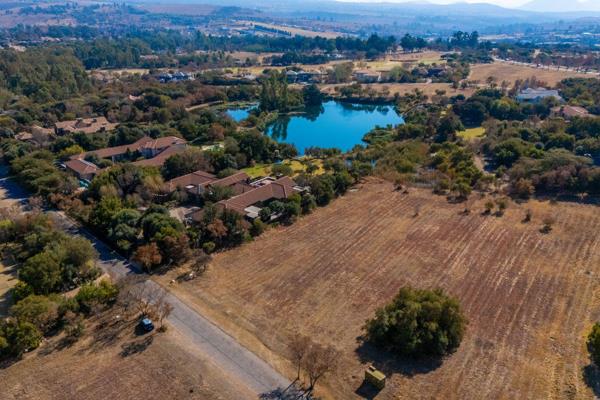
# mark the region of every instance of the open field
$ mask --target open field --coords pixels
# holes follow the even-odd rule
[[[346,399],[360,398],[355,392],[360,387],[366,363],[373,362],[389,376],[388,385],[376,399],[574,399],[591,398],[593,393],[583,380],[584,371],[589,381],[598,382],[588,367],[585,337],[593,321],[600,317],[600,239],[597,234],[600,218],[596,206],[532,201],[523,205],[511,203],[504,217],[480,215],[485,199],[479,199],[468,216],[463,214],[464,204],[451,204],[427,190],[411,189],[409,194],[397,193],[389,183],[370,181],[327,207],[320,209],[289,227],[271,229],[255,241],[233,250],[216,255],[206,274],[195,281],[174,286],[173,290],[282,371],[293,375],[289,365],[282,361],[289,338],[296,332],[307,334],[317,341],[333,345],[341,352],[340,365],[336,374],[327,380],[325,398]],[[391,360],[381,353],[358,342],[364,321],[373,315],[375,309],[389,301],[402,285],[428,288],[441,287],[458,297],[470,322],[465,339],[457,352],[445,360],[441,366],[430,363]],[[539,232],[543,219],[549,215],[556,217],[554,229],[548,236]],[[522,223],[526,207],[533,211],[533,222]]]
[[[337,32],[329,31],[315,31],[292,26],[271,24],[269,23],[240,21],[248,26],[259,26],[270,29],[274,29],[289,33],[293,36],[300,36],[309,37],[313,38],[318,36],[329,39],[334,39],[339,36],[345,36],[342,34]]]
[[[444,83],[378,83],[376,84],[364,84],[363,86],[371,88],[379,92],[385,91],[387,88],[388,97],[393,97],[396,93],[402,95],[413,92],[416,89],[423,91],[426,95],[431,96],[435,95],[437,90],[445,90],[447,96],[454,96],[460,94],[467,96],[469,96],[476,90],[472,88],[462,89],[454,89],[450,84]],[[319,86],[327,95],[335,95],[335,87],[342,87],[349,84],[327,84]]]
[[[220,371],[203,360],[195,353],[194,346],[190,345],[174,331],[135,336],[131,323],[127,323],[126,328],[118,331],[115,338],[105,335],[112,327],[99,330],[92,326],[87,327],[87,335],[74,345],[62,348],[58,338],[52,338],[40,348],[13,365],[0,370],[0,380],[2,384],[2,400],[44,400],[48,399],[65,400],[86,399],[91,400],[118,399],[184,399],[215,400],[253,398],[250,394],[237,390],[233,382],[226,380]]]
[[[486,79],[491,76],[496,78],[497,82],[499,83],[505,80],[512,84],[519,79],[526,79],[534,76],[539,80],[546,82],[548,85],[553,86],[562,80],[567,78],[576,77],[591,78],[597,75],[586,74],[567,71],[563,69],[558,71],[555,69],[550,70],[544,69],[540,69],[528,66],[508,64],[508,63],[495,62],[490,64],[479,64],[471,66],[471,74],[469,77],[470,80],[477,80],[485,84]]]

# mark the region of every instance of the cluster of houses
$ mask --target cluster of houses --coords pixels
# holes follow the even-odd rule
[[[183,139],[173,136],[163,137],[155,139],[145,136],[131,144],[112,147],[86,152],[72,156],[64,165],[66,169],[82,180],[91,181],[96,175],[100,173],[103,169],[92,162],[91,160],[100,160],[104,159],[116,162],[134,159],[140,159],[131,163],[140,166],[152,166],[161,167],[168,158],[185,150],[187,146],[187,142]]]
[[[214,175],[204,171],[197,171],[190,174],[175,178],[167,182],[168,191],[184,190],[193,197],[209,193],[217,187],[228,188],[232,191],[233,196],[227,199],[219,201],[216,205],[223,210],[230,210],[236,212],[250,220],[258,219],[263,204],[273,200],[287,199],[295,193],[301,193],[307,189],[299,186],[290,178],[285,176],[280,178],[266,177],[254,181],[244,172],[240,171],[224,178],[219,178]],[[192,209],[184,218],[194,221],[200,221],[204,211]]]

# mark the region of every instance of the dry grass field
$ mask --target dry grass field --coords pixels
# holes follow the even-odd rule
[[[343,36],[343,34],[337,32],[329,31],[315,31],[301,28],[297,27],[293,27],[285,25],[280,25],[260,22],[250,21],[239,21],[243,24],[250,26],[259,26],[270,29],[274,29],[286,32],[294,36],[300,36],[309,37],[313,38],[318,36],[329,39],[334,39],[339,36]]]
[[[174,331],[135,336],[131,324],[114,338],[101,336],[108,328],[97,330],[93,326],[88,327],[86,336],[72,346],[61,348],[60,338],[52,338],[22,360],[10,366],[0,366],[1,398],[5,400],[99,400],[142,399],[146,400],[181,399],[211,400],[250,399],[251,395],[236,388],[235,383],[227,380],[222,373],[195,354],[194,346],[188,344]]]
[[[555,69],[550,70],[521,65],[515,65],[506,63],[496,62],[489,64],[480,64],[471,66],[471,71],[470,80],[477,80],[485,84],[486,79],[491,76],[496,78],[497,82],[501,82],[505,80],[512,84],[519,79],[526,79],[534,76],[539,80],[546,82],[549,86],[554,86],[562,80],[567,78],[576,77],[591,78],[597,75],[578,73],[571,71],[567,71],[563,69],[558,71]]]
[[[468,97],[473,94],[475,90],[474,88],[460,89],[454,89],[450,84],[444,83],[378,83],[376,84],[366,84],[362,86],[371,88],[379,92],[381,92],[386,89],[389,97],[393,97],[396,93],[400,95],[413,92],[417,89],[423,91],[426,95],[431,96],[435,95],[437,90],[445,90],[447,96],[454,96],[460,94],[462,94]],[[342,87],[349,84],[326,84],[321,86],[322,91],[330,95],[335,95],[335,87]]]
[[[600,216],[596,206],[576,204],[531,201],[523,205],[511,204],[503,217],[480,215],[485,199],[478,199],[469,215],[462,214],[465,205],[448,203],[445,198],[433,195],[427,190],[411,189],[409,195],[394,191],[390,183],[369,181],[327,207],[320,209],[289,227],[272,229],[253,242],[236,249],[216,255],[207,273],[197,280],[173,287],[180,295],[274,365],[291,376],[293,372],[280,356],[285,356],[287,339],[296,332],[301,332],[320,342],[335,346],[341,353],[339,369],[326,382],[324,398],[356,399],[366,364],[372,361],[389,376],[388,385],[376,399],[581,399],[594,397],[585,380],[597,382],[588,367],[585,337],[593,321],[600,317],[600,236]],[[376,308],[388,302],[403,284],[424,288],[440,287],[459,298],[469,322],[466,336],[457,352],[438,365],[432,363],[389,359],[386,355],[360,343],[361,328]],[[539,233],[543,218],[553,215],[557,221],[551,234]],[[533,221],[522,222],[527,208],[533,211]]]

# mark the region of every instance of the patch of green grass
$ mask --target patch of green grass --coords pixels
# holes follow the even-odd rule
[[[271,168],[273,164],[256,164],[255,166],[246,168],[241,171],[245,172],[252,178],[264,177],[271,174]],[[295,176],[304,171],[306,166],[301,162],[297,160],[284,160],[283,163],[291,166]],[[314,174],[317,175],[323,174],[325,171],[322,165],[322,160],[313,160],[313,163],[318,167]]]
[[[261,177],[268,176],[270,172],[271,164],[256,164],[255,166],[246,168],[242,170],[244,172],[250,176],[252,178],[256,178]]]
[[[485,128],[481,127],[476,127],[478,128],[472,128],[461,131],[457,133],[458,136],[466,140],[474,140],[474,139],[483,137],[485,134]]]

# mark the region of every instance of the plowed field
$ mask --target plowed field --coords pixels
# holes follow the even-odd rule
[[[480,215],[485,201],[480,198],[469,215],[462,215],[463,205],[449,204],[445,198],[432,195],[429,191],[412,189],[409,194],[394,192],[390,184],[371,180],[351,193],[289,227],[270,230],[254,242],[216,256],[207,274],[199,279],[174,287],[180,294],[198,307],[213,310],[212,318],[243,342],[258,343],[256,351],[282,369],[286,368],[276,355],[285,355],[286,339],[298,330],[316,340],[335,346],[341,353],[341,367],[327,382],[326,398],[355,399],[366,363],[373,361],[391,377],[377,399],[540,399],[589,398],[594,396],[584,377],[590,382],[585,337],[593,321],[599,317],[600,261],[600,214],[596,206],[568,203],[530,202],[522,206],[512,203],[503,217]],[[441,287],[459,298],[470,323],[464,340],[457,352],[438,365],[406,361],[389,362],[384,355],[357,342],[363,323],[403,285],[428,288]],[[543,218],[552,214],[557,221],[551,234],[539,233]],[[527,224],[522,222],[527,207],[533,211],[533,220]]]

